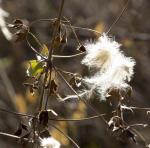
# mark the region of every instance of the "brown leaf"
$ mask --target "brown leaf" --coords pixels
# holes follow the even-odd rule
[[[13,24],[9,24],[8,27],[17,29],[22,28],[23,24],[23,21],[19,19],[17,19],[13,21]]]
[[[23,27],[22,29],[15,33],[16,37],[16,40],[14,41],[18,42],[24,40],[26,38],[28,31],[28,29]]]
[[[53,79],[51,82],[50,94],[55,94],[57,90],[58,86]]]
[[[22,134],[22,128],[20,127],[19,126],[17,130],[14,134],[14,135],[19,136]]]
[[[59,35],[55,37],[57,38],[54,39],[53,47],[55,48],[58,48],[60,46],[62,39],[63,38]]]
[[[62,37],[61,42],[62,44],[66,44],[67,42],[67,35],[66,30]]]
[[[46,110],[42,110],[39,114],[39,121],[41,125],[46,126],[47,126],[48,122],[48,111]]]
[[[86,50],[85,46],[81,45],[77,50],[82,51],[80,52],[85,52]]]
[[[41,138],[47,138],[51,136],[48,130],[45,130],[41,132],[40,135]]]
[[[69,83],[73,88],[76,88],[80,87],[81,83],[81,78],[77,77],[75,76],[77,75],[73,75],[70,80]]]
[[[17,129],[17,130],[14,134],[14,135],[19,136],[22,134],[22,130],[24,130],[28,131],[27,126],[24,124],[20,123]]]

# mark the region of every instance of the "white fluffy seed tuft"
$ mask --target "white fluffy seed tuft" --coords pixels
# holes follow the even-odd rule
[[[92,91],[94,88],[100,95],[102,100],[104,100],[109,96],[108,91],[111,89],[124,90],[128,88],[129,86],[128,82],[130,81],[134,73],[133,70],[135,64],[135,60],[129,57],[124,56],[123,52],[121,51],[120,50],[120,44],[110,38],[105,34],[103,34],[98,40],[96,43],[90,43],[86,45],[87,52],[85,57],[83,58],[82,63],[90,68],[95,68],[99,71],[94,75],[89,78],[85,78],[84,81]]]
[[[41,147],[46,148],[60,148],[60,144],[61,145],[57,140],[52,137],[50,137],[46,138],[40,139],[40,143]]]

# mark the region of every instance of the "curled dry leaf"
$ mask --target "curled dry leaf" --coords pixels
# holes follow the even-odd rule
[[[28,129],[27,125],[20,123],[15,133],[14,134],[14,135],[19,136],[21,135],[23,130],[28,131]]]
[[[51,80],[51,83],[50,94],[55,94],[57,92],[58,86],[55,81],[56,80]]]
[[[80,52],[85,52],[86,50],[85,46],[81,45],[80,48],[79,46],[77,50],[82,51]]]
[[[121,118],[117,116],[113,116],[115,117],[112,117],[108,123],[109,129],[111,130],[111,134],[117,138],[119,140],[123,142],[126,142],[130,139],[132,139],[134,143],[135,142],[136,144],[136,138],[135,138],[136,136],[134,132],[132,131],[131,127],[125,125]]]
[[[17,32],[15,33],[16,37],[16,42],[17,42],[21,41],[25,39],[28,33],[28,29],[29,30],[27,25],[24,24],[22,20],[18,19],[17,19],[13,21],[13,24],[11,24],[7,25],[11,28],[17,29]]]
[[[77,88],[81,86],[81,77],[76,76],[76,74],[74,74],[71,78],[69,82],[69,83],[73,88]]]
[[[47,110],[43,110],[41,111],[40,111],[38,116],[39,122],[41,125],[46,126],[47,126],[48,122],[48,117],[49,119],[48,115],[48,111]]]

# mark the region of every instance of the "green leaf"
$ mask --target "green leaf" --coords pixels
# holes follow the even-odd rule
[[[27,71],[27,74],[30,76],[38,76],[36,75],[41,74],[42,71],[43,73],[43,69],[44,63],[42,62],[40,62],[36,60],[30,60],[29,63],[29,67]]]

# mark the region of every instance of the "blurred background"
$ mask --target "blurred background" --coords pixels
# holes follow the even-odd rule
[[[14,19],[19,18],[27,22],[31,22],[38,19],[54,18],[57,17],[60,0],[1,0],[0,7],[0,29],[1,27],[0,36],[0,107],[14,111],[16,110],[23,113],[34,113],[37,108],[38,100],[38,96],[36,95],[32,96],[22,83],[24,82],[26,73],[25,65],[25,61],[32,59],[35,59],[35,55],[27,45],[25,41],[16,43],[11,40],[10,41],[11,35],[5,36],[5,31],[2,31],[5,23],[3,20],[10,24]],[[150,107],[150,74],[150,18],[150,0],[130,0],[128,8],[119,21],[112,29],[110,33],[116,40],[122,44],[122,48],[127,56],[133,57],[136,61],[135,74],[131,84],[133,88],[133,92],[132,96],[127,103],[129,106]],[[118,16],[126,2],[125,0],[65,0],[65,3],[63,11],[63,16],[67,17],[71,21],[72,25],[94,29],[100,32],[107,32],[110,26]],[[110,135],[103,121],[96,119],[77,122],[55,122],[56,125],[64,132],[74,139],[82,148],[125,148],[144,147],[140,139],[138,145],[131,141],[127,143],[124,141],[118,141]],[[49,108],[53,109],[61,116],[65,118],[80,118],[93,115],[95,114],[81,102],[76,100],[61,102],[56,99],[52,99],[49,103]],[[84,76],[89,74],[88,69],[79,63],[83,56],[75,58],[62,60],[60,59],[55,61],[56,65],[66,70],[73,72],[78,72]],[[0,131],[11,133],[13,134],[17,129],[18,122],[20,118],[4,112],[0,112]],[[48,45],[50,40],[51,25],[47,22],[40,22],[34,25],[32,29],[36,36],[40,39],[42,43]],[[125,118],[126,122],[130,124],[139,123],[150,123],[150,116],[144,111],[136,111],[133,113],[126,111]],[[70,32],[68,39],[68,44],[63,49],[59,51],[59,54],[67,54],[67,55],[76,53],[77,45],[75,39]],[[88,102],[101,113],[109,113],[111,110],[110,106],[105,102],[101,102],[97,99],[93,99]],[[82,30],[75,30],[80,40],[83,44],[90,40],[94,40],[98,37],[94,33]],[[0,147],[5,148],[19,148],[22,146],[13,139],[0,136]],[[69,148],[73,147],[71,143],[55,129],[51,129],[51,135],[61,142],[64,147]],[[138,128],[138,130],[145,138],[147,143],[150,143],[150,127]],[[70,93],[64,84],[62,84],[60,91],[63,92]],[[27,122],[24,117],[22,121]]]

